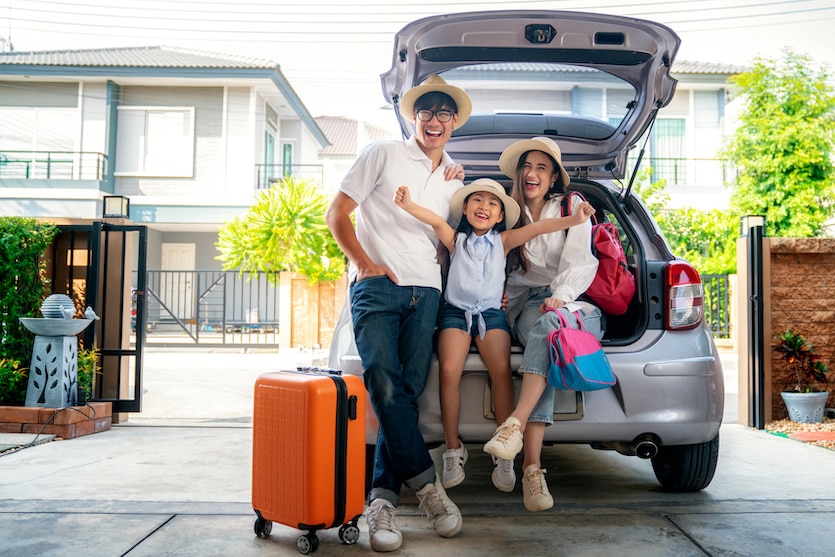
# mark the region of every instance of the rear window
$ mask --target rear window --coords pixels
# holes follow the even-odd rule
[[[627,82],[604,71],[581,65],[536,62],[532,63],[510,62],[467,65],[445,71],[441,75],[449,83],[463,88],[469,95],[473,104],[473,112],[469,121],[454,132],[453,136],[469,136],[503,134],[548,135],[595,140],[601,140],[611,137],[628,112],[636,96],[635,89]]]

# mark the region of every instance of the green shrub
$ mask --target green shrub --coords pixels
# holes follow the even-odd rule
[[[58,231],[56,226],[33,218],[0,216],[0,339],[0,358],[26,361],[30,358],[34,339],[33,335],[20,324],[19,317],[36,317],[43,299],[50,293],[48,281],[44,277],[46,262],[43,258],[44,252],[51,244]]]
[[[25,399],[28,382],[28,368],[22,366],[20,361],[12,359],[0,358],[0,405],[21,405],[25,403]]]

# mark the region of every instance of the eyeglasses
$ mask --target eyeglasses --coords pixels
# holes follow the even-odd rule
[[[420,121],[427,122],[432,120],[433,116],[437,118],[440,123],[446,123],[450,121],[454,115],[453,111],[445,110],[439,110],[435,111],[427,110],[420,110],[416,112],[417,117]]]

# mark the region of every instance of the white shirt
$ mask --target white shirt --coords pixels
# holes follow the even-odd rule
[[[505,277],[505,257],[503,243],[500,233],[492,230],[480,236],[473,233],[457,233],[455,247],[451,256],[449,273],[444,297],[448,303],[464,311],[467,331],[471,330],[473,317],[478,317],[479,336],[483,339],[486,332],[486,323],[481,312],[490,308],[500,309]]]
[[[575,301],[590,286],[596,274],[598,261],[591,251],[591,219],[583,223],[570,227],[567,234],[563,231],[539,235],[524,245],[529,262],[528,272],[523,273],[521,269],[514,269],[507,278],[506,287],[509,299],[508,306],[509,320],[512,324],[527,299],[528,288],[550,286],[552,296],[562,300],[570,311],[588,308],[587,303]],[[560,217],[562,195],[558,195],[547,201],[539,218]],[[582,201],[578,196],[571,196],[571,215]],[[523,209],[531,221],[532,217],[527,206]]]
[[[393,140],[374,143],[364,149],[344,178],[339,189],[357,203],[356,216],[357,237],[362,247],[376,264],[388,266],[396,274],[400,286],[442,287],[438,250],[439,240],[431,226],[422,223],[394,204],[393,198],[397,188],[403,184],[409,187],[411,197],[415,202],[448,220],[450,197],[463,183],[458,179],[444,180],[444,168],[454,162],[445,151],[440,165],[432,172],[432,162],[421,150],[415,138],[405,141]],[[352,264],[349,269],[349,280],[354,280],[357,270]]]

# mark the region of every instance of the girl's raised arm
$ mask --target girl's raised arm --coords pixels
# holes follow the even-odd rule
[[[452,253],[454,249],[456,231],[439,215],[413,202],[411,199],[409,190],[407,186],[400,186],[395,193],[394,198],[394,203],[403,209],[408,213],[425,224],[431,226],[449,252]]]
[[[541,234],[556,232],[587,221],[595,211],[593,207],[587,202],[582,202],[578,207],[574,214],[564,217],[545,218],[522,227],[504,231],[501,233],[505,251],[506,254],[512,249],[521,245]]]

